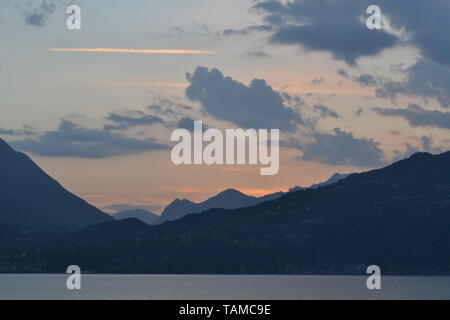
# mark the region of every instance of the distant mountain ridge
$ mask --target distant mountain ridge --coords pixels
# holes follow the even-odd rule
[[[196,203],[185,199],[176,199],[164,209],[161,215],[153,224],[160,224],[169,221],[180,219],[189,214],[200,213],[214,208],[223,209],[234,209],[247,207],[256,205],[263,202],[273,200],[282,196],[286,193],[284,192],[278,192],[260,197],[249,196],[235,189],[227,189],[212,197],[200,203]],[[336,173],[326,181],[322,183],[312,185],[309,188],[317,188],[330,185],[339,181],[349,176],[349,174],[342,174]],[[299,187],[295,187],[288,191],[292,192],[309,189],[307,188]]]
[[[450,275],[450,152],[437,155],[420,153],[381,169],[355,174],[328,186],[288,193],[278,198],[249,207],[229,210],[223,209],[212,209],[205,213],[189,215],[181,219],[156,226],[149,226],[134,219],[101,223],[62,237],[60,241],[36,239],[5,230],[5,239],[0,244],[0,272],[33,272],[37,261],[42,262],[39,271],[62,272],[74,260],[88,270],[98,273],[207,274],[365,274],[366,266],[379,265],[383,274],[412,275]],[[9,249],[19,245],[21,254]]]
[[[335,173],[327,180],[323,182],[316,184],[314,184],[309,187],[301,187],[297,186],[290,189],[289,188],[289,192],[293,192],[305,190],[310,189],[314,189],[331,185],[332,184],[336,183],[341,180],[346,178],[352,174],[345,174]]]
[[[274,199],[283,195],[285,193],[280,192],[260,197],[249,196],[235,189],[227,189],[208,199],[203,202],[197,203],[184,199],[176,199],[164,209],[160,217],[156,220],[154,224],[160,224],[169,221],[180,219],[189,214],[200,213],[214,208],[231,209],[241,208],[255,205],[262,202]]]
[[[136,209],[132,210],[129,210],[120,212],[113,215],[114,220],[121,220],[133,218],[137,219],[149,225],[151,225],[155,223],[155,222],[159,217],[159,216],[149,211],[141,209]]]
[[[34,226],[49,226],[62,227],[71,230],[80,229],[90,225],[113,220],[111,217],[68,191],[36,165],[28,156],[12,149],[4,140],[0,139],[0,223],[11,225]]]

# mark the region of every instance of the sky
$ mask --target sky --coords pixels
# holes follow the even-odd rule
[[[450,150],[450,44],[447,33],[449,27],[450,1],[304,0],[151,0],[120,1],[116,0],[38,0],[20,1],[0,0],[0,136],[18,150],[26,153],[41,167],[71,191],[97,206],[124,205],[143,207],[158,213],[176,197],[201,201],[229,187],[252,195],[259,196],[297,186],[306,186],[325,180],[334,173],[359,172],[381,167],[420,151],[438,153]],[[176,166],[170,161],[171,133],[177,128],[189,128],[194,120],[201,120],[208,128],[281,129],[280,172],[273,176],[261,176],[256,165]],[[370,30],[366,25],[368,5],[380,6],[382,17],[382,30]],[[81,7],[81,30],[68,30],[66,8],[73,3]]]

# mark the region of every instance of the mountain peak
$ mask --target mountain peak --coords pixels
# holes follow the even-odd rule
[[[233,189],[227,189],[207,200],[203,203],[207,203],[214,204],[213,207],[222,208],[225,203],[229,201],[232,203],[236,201],[244,201],[254,197],[249,196],[237,190]],[[220,204],[220,206],[216,206]]]
[[[434,155],[430,154],[432,153],[424,152],[417,152],[410,156],[410,159],[419,158],[426,158]]]
[[[235,189],[234,189],[231,188],[227,189],[223,191],[218,194],[217,195],[217,196],[222,195],[243,195],[243,193]]]
[[[89,225],[104,221],[113,220],[109,216],[68,191],[36,165],[29,157],[11,148],[4,140],[0,139],[0,224],[32,227],[36,226],[43,227],[62,227],[73,230],[82,228]]]

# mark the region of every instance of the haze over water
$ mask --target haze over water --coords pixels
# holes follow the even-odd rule
[[[175,300],[249,300],[260,299],[264,300],[329,299],[450,299],[450,277],[394,276],[382,276],[382,290],[368,290],[366,286],[366,277],[358,276],[300,276],[294,275],[286,276],[272,275],[268,276],[228,275],[82,275],[82,290],[76,291],[70,291],[66,289],[66,275],[0,275],[0,300],[17,299],[89,299],[114,300],[118,299]]]

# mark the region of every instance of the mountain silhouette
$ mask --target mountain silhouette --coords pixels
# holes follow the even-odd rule
[[[151,225],[155,223],[155,222],[159,217],[159,216],[149,211],[141,209],[135,209],[133,210],[129,210],[120,212],[113,215],[114,219],[117,220],[121,220],[134,218],[139,220],[149,225]]]
[[[351,175],[350,174],[346,174],[334,173],[327,181],[320,183],[311,185],[309,188],[313,189],[331,185],[343,179],[344,179]]]
[[[185,199],[176,199],[164,209],[161,215],[153,224],[160,224],[169,221],[180,219],[189,214],[200,213],[214,208],[225,209],[234,209],[252,206],[260,203],[278,198],[285,194],[284,192],[279,192],[259,197],[250,196],[234,189],[228,189],[200,203],[196,203]],[[310,186],[309,188],[316,188],[330,185],[339,181],[350,175],[346,174],[342,174],[336,173],[330,177],[327,181]],[[288,190],[292,192],[309,189],[307,188],[299,187],[295,187]]]
[[[351,175],[331,185],[288,193],[280,197],[253,206],[236,209],[211,209],[203,214],[192,214],[178,220],[151,227],[135,219],[100,223],[76,232],[43,236],[41,232],[31,236],[5,229],[3,236],[0,224],[0,272],[61,272],[74,261],[94,273],[218,274],[365,274],[368,265],[379,265],[383,274],[416,275],[450,275],[450,152],[437,155],[420,153],[381,169]],[[227,193],[214,199],[228,198]],[[21,255],[11,249],[19,247]],[[235,197],[237,192],[231,191],[230,196]]]
[[[0,139],[0,223],[9,225],[32,226],[48,226],[63,227],[71,230],[80,229],[93,224],[113,220],[109,216],[68,191],[36,165],[28,156],[12,149],[4,140]]]
[[[227,189],[201,203],[197,203],[184,199],[176,199],[164,209],[160,217],[155,222],[155,224],[160,224],[169,221],[173,221],[181,218],[189,214],[200,213],[213,208],[233,209],[252,206],[262,202],[274,199],[283,195],[285,193],[280,192],[257,198],[257,197],[247,195],[237,190],[231,189]]]
[[[297,186],[290,189],[289,188],[289,192],[294,192],[304,190],[306,190],[310,188],[313,189],[314,189],[330,185],[335,183],[350,176],[350,174],[345,174],[335,173],[327,180],[323,182],[316,184],[311,185],[309,188],[308,187],[301,187]]]

